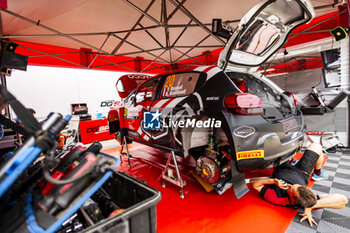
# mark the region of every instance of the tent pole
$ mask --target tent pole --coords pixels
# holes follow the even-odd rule
[[[167,20],[168,16],[167,15],[167,11],[166,0],[162,0],[161,5],[161,12],[162,18],[161,16],[162,22],[163,26],[164,24],[164,29],[166,44],[167,51],[169,51],[170,64],[174,63],[173,62],[172,53],[170,47],[169,31],[167,25]]]
[[[180,50],[176,48],[172,48],[175,50],[180,53],[185,55],[185,56],[189,58],[187,59],[191,59],[200,63],[204,66],[208,65],[204,63],[194,57],[191,57]]]
[[[119,34],[131,32],[141,31],[158,28],[163,27],[162,25],[155,25],[151,26],[148,26],[144,27],[136,28],[132,30],[122,30],[118,31],[102,32],[81,33],[68,33],[64,35],[77,37],[80,36],[91,36],[106,35],[106,33],[113,34]],[[53,37],[62,36],[59,34],[28,34],[26,35],[4,35],[0,38],[5,39],[9,39],[37,37]],[[173,28],[194,27],[200,27],[200,25],[194,24],[187,25],[185,24],[168,24],[168,28]],[[241,20],[228,20],[224,22],[227,23],[237,23]],[[204,26],[210,26],[213,24],[211,23],[203,23]]]
[[[190,49],[187,51],[181,56],[174,61],[175,64],[178,60],[179,60],[186,55],[195,48],[196,48],[196,46],[200,44],[205,41],[205,40],[211,36],[212,35],[208,35],[200,41]]]
[[[146,13],[151,7],[155,1],[156,0],[152,0],[149,4],[144,12],[142,11],[144,14],[141,15],[131,29],[124,37],[125,38],[122,38],[118,45],[115,47],[111,53],[114,54],[119,50],[123,43],[127,41],[128,38],[133,31],[136,27],[141,21],[145,15]],[[125,0],[124,1],[130,4],[133,4]],[[136,9],[138,9],[137,7]]]
[[[30,19],[13,12],[6,9],[0,8],[0,10],[16,17],[33,24],[43,28],[47,30],[55,33],[59,35],[67,38],[72,40],[96,50],[103,53],[109,54],[108,52],[101,50],[98,48],[94,46],[77,39],[68,35],[58,31],[54,29],[44,25],[40,24],[40,21],[36,22]]]
[[[194,16],[182,5],[180,8],[181,11],[191,19],[195,22],[204,30],[211,36],[213,37],[219,42],[224,45],[225,44],[226,44],[225,42],[213,34],[210,29],[209,29]],[[181,4],[176,0],[169,0],[175,7]],[[176,62],[175,60],[174,62]]]
[[[302,31],[292,35],[293,36],[288,37],[288,41],[289,40],[298,35],[299,34],[301,34],[308,31],[313,28],[333,18],[344,13],[345,13],[346,10],[344,10],[342,11],[337,13],[332,16],[325,19],[307,28]]]
[[[166,25],[168,22],[180,8],[186,1],[187,0],[183,0],[182,2],[178,4],[174,10],[169,14],[165,20]]]
[[[125,43],[126,43],[140,50],[140,53],[144,52],[149,54],[150,55],[154,57],[158,57],[152,53],[148,52],[150,51],[145,50],[138,46],[126,40],[125,39]],[[124,40],[122,38],[114,34],[111,35],[113,36],[120,40]],[[163,61],[167,63],[168,63],[170,62],[162,58],[159,58]]]
[[[131,6],[142,14],[147,17],[151,20],[155,22],[156,24],[161,25],[161,23],[157,20],[151,16],[147,13],[147,9],[144,11],[138,7],[133,3],[127,0],[122,0]],[[153,1],[149,4],[152,5],[154,1]]]
[[[145,31],[158,45],[163,49],[164,49],[164,46],[153,36],[151,32],[149,32],[146,28]],[[141,28],[144,28],[142,24],[140,22],[139,25]]]
[[[168,50],[164,49],[163,52],[162,52],[152,61],[143,69],[142,69],[140,73],[142,73],[151,65],[161,56]]]
[[[82,68],[88,68],[78,63],[76,63],[72,61],[70,61],[66,59],[53,55],[37,50],[26,46],[20,45],[19,45],[20,47],[33,51],[43,54],[47,56],[49,56],[63,61],[79,66]]]

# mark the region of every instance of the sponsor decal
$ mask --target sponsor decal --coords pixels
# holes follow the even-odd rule
[[[237,161],[244,159],[249,159],[264,158],[264,151],[262,150],[254,150],[252,151],[242,151],[237,153]]]
[[[306,135],[318,135],[316,136],[321,135],[322,135],[326,132],[324,131],[308,131],[307,130]]]
[[[206,97],[206,100],[209,101],[214,101],[219,100],[219,97],[215,96],[211,96],[213,97]]]
[[[100,106],[101,107],[112,107],[114,103],[114,100],[104,100],[106,101],[101,101]]]
[[[139,113],[142,109],[142,106],[138,106],[134,107],[131,107],[127,109],[124,109],[124,119],[138,119],[139,117]]]
[[[113,106],[109,107],[110,110],[117,109],[124,106],[124,102],[121,102],[117,100],[117,101],[114,102]]]
[[[106,126],[97,126],[89,128],[88,127],[86,133],[93,133],[97,134],[104,133],[109,131],[109,127],[108,125]]]
[[[132,79],[143,80],[149,79],[151,76],[145,75],[134,74],[130,74],[129,73],[128,78]]]
[[[129,136],[133,137],[140,138],[140,134],[137,132],[133,131],[129,131],[127,132]]]
[[[163,96],[170,97],[178,96],[183,95],[185,94],[187,90],[184,87],[183,89],[183,85],[179,85],[181,86],[171,87],[167,89],[165,87],[164,90]]]
[[[122,104],[121,102],[117,100],[116,102],[115,100],[113,107],[116,107]]]
[[[243,138],[246,138],[254,134],[255,132],[255,128],[249,126],[243,125],[235,129],[233,133],[234,133],[235,136]]]
[[[291,120],[284,122],[283,123],[283,128],[285,133],[289,132],[298,128],[299,127],[297,122],[296,119],[291,119]]]
[[[160,119],[161,114],[158,110],[155,112],[144,112],[143,115],[143,124],[142,124],[144,129],[161,129],[161,117]]]
[[[174,85],[176,75],[169,75],[166,79],[164,84],[163,87],[162,96],[165,97],[174,97],[184,95],[187,93],[187,89],[185,88],[183,84],[180,83],[180,81],[177,82],[175,86]]]

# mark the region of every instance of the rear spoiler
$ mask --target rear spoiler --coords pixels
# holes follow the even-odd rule
[[[126,74],[128,75],[124,75],[119,78],[116,84],[116,86],[118,93],[121,98],[125,98],[142,83],[147,80],[151,78],[152,76],[141,74]]]

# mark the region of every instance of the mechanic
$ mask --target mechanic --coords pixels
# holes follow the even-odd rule
[[[327,208],[339,209],[344,208],[348,201],[346,196],[337,193],[316,195],[310,188],[306,187],[311,175],[311,179],[317,181],[327,179],[328,175],[323,171],[321,170],[324,158],[321,145],[312,143],[305,151],[301,159],[294,164],[288,161],[274,168],[273,174],[273,178],[265,178],[251,179],[250,183],[254,189],[258,191],[263,199],[277,205],[293,207],[295,208],[302,207],[304,208],[304,213],[300,214],[302,216],[300,223],[307,219],[310,225],[317,224],[312,217],[312,209]]]

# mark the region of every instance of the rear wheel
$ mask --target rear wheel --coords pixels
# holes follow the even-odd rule
[[[216,190],[220,194],[227,189],[226,184],[228,183],[232,184],[231,179],[231,166],[230,162],[231,156],[231,148],[227,140],[227,137],[222,134],[221,129],[210,129],[208,133],[208,142],[206,146],[196,147],[198,148],[193,148],[189,151],[192,156],[196,161],[196,172],[199,177],[203,180],[212,185]]]

